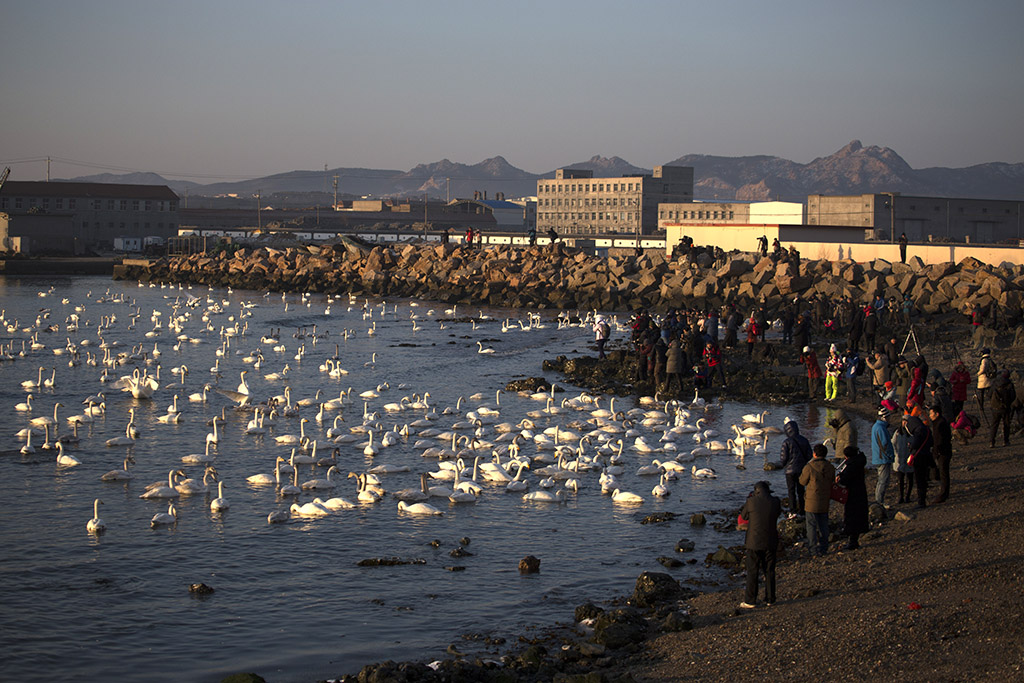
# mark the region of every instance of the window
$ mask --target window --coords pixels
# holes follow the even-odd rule
[[[6,210],[8,207],[8,200],[5,196],[4,198],[0,198],[0,209],[2,209]]]
[[[115,200],[111,199],[107,201],[107,210],[112,212],[115,208]]]
[[[55,200],[55,208],[59,210],[63,209],[63,205],[64,201],[62,198],[59,198]]]
[[[68,208],[73,211],[76,207],[76,200],[74,199],[69,199],[68,202]]]
[[[20,197],[16,197],[15,200],[15,209],[21,209],[22,207],[22,198]]]
[[[119,207],[120,211],[126,211],[128,208],[128,204],[127,200],[120,200]]]
[[[152,211],[152,201],[147,200],[145,203],[145,209],[147,212]]]
[[[101,210],[102,206],[102,204],[101,200],[96,199],[98,200],[93,200],[92,206],[93,210],[97,210],[95,211]]]
[[[49,200],[48,198],[44,198],[41,200],[41,204],[42,208],[47,209],[49,208]]]

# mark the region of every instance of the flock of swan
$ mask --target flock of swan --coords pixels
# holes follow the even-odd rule
[[[453,506],[474,505],[492,495],[514,495],[529,503],[560,505],[591,491],[605,495],[612,505],[635,506],[686,494],[679,482],[716,479],[713,456],[731,456],[741,468],[746,455],[768,456],[768,439],[780,430],[765,423],[768,411],[750,414],[730,427],[715,428],[722,405],[705,402],[695,391],[692,401],[663,401],[652,395],[626,401],[582,392],[465,392],[461,395],[440,376],[435,387],[415,386],[384,376],[400,372],[373,353],[368,361],[342,348],[354,339],[405,341],[435,319],[438,330],[455,327],[456,309],[428,309],[418,302],[394,304],[328,296],[325,310],[315,310],[311,294],[257,295],[250,299],[211,290],[200,296],[173,287],[162,298],[163,305],[146,312],[125,293],[107,293],[40,309],[33,321],[22,322],[0,311],[0,322],[12,337],[0,347],[0,360],[11,362],[6,372],[18,372],[25,397],[12,407],[20,456],[45,461],[47,453],[65,476],[86,463],[119,464],[97,479],[126,487],[139,498],[162,506],[149,521],[154,528],[178,525],[182,497],[202,496],[213,516],[231,510],[230,495],[243,489],[263,505],[268,524],[339,515],[351,509],[390,503],[399,516],[443,516]],[[495,320],[481,312],[465,324],[495,335],[571,330],[573,339],[589,339],[592,315],[561,313],[551,325],[532,313],[526,321]],[[317,316],[320,325],[296,325],[294,334],[274,327],[257,333],[249,321],[259,307],[302,320]],[[177,454],[149,446],[154,439],[175,441],[162,430],[198,433],[206,436],[190,448],[184,436]],[[117,526],[100,519],[101,497],[97,496],[85,528],[95,535]],[[134,472],[140,461],[167,475],[147,485]],[[471,341],[484,364],[496,353],[479,339]],[[435,401],[430,389],[453,396],[450,406]],[[220,470],[238,472],[247,468],[253,473],[222,480]],[[455,352],[468,362],[472,345]]]

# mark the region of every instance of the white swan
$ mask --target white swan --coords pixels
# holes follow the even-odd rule
[[[106,482],[125,481],[131,480],[133,476],[129,470],[130,458],[125,458],[123,462],[123,469],[114,469],[102,475],[101,480]]]
[[[155,528],[162,525],[172,525],[177,523],[177,512],[173,503],[170,502],[167,513],[157,513],[151,520],[151,527]]]
[[[326,479],[314,479],[306,482],[301,485],[302,490],[327,490],[334,489],[337,484],[330,479],[331,472],[338,472],[336,467],[332,466],[327,470]]]
[[[80,460],[73,456],[65,455],[63,451],[63,446],[62,442],[58,441],[56,443],[57,450],[56,461],[59,466],[68,467],[73,467],[81,464]]]
[[[742,421],[756,425],[763,425],[765,416],[771,413],[769,410],[765,410],[758,414],[746,414],[741,417]]]
[[[696,478],[717,478],[717,474],[712,468],[708,467],[702,468],[698,468],[694,465],[691,470],[691,474]]]
[[[564,502],[565,496],[564,488],[554,492],[547,490],[543,490],[526,493],[523,497],[523,500],[537,502],[549,502],[560,503]]]
[[[189,495],[209,492],[209,483],[207,480],[211,478],[216,479],[217,475],[216,470],[207,464],[202,480],[197,480],[193,478],[187,478],[177,483],[175,487],[178,492],[183,495]]]
[[[377,447],[374,446],[374,434],[372,430],[367,431],[368,437],[368,441],[363,450],[364,455],[369,456],[373,456],[377,455],[378,451]]]
[[[138,497],[145,499],[176,498],[181,495],[175,487],[175,478],[184,474],[181,470],[170,470],[168,476],[168,483],[166,487],[161,484],[154,485],[150,487],[142,494]]]
[[[284,460],[278,456],[275,463],[275,473],[273,476],[265,473],[260,473],[247,477],[246,482],[251,485],[258,486],[272,485],[280,483],[280,476],[281,472],[280,467],[280,463]]]
[[[25,402],[21,402],[16,404],[14,408],[16,411],[23,412],[32,412],[32,407],[31,403],[33,398],[32,394],[28,394]]]
[[[240,383],[236,389],[237,393],[247,396],[250,395],[250,389],[247,383],[245,375],[247,374],[248,370],[243,370],[240,374]]]
[[[99,518],[98,506],[104,502],[98,498],[94,500],[94,514],[87,524],[87,530],[91,533],[98,534],[106,530],[106,525],[100,517]]]
[[[659,497],[668,497],[671,492],[667,484],[667,472],[660,477],[659,483],[652,489],[652,495]]]
[[[492,348],[484,348],[482,342],[478,341],[478,354],[492,354],[496,351]]]
[[[221,480],[218,484],[218,497],[211,501],[210,507],[212,511],[216,512],[228,509],[230,504],[223,494],[223,488],[224,484]]]
[[[643,498],[637,494],[619,489],[615,489],[612,494],[612,498],[613,502],[627,504],[641,504],[645,502]]]
[[[413,503],[409,503],[403,500],[398,502],[397,508],[399,512],[403,512],[408,514],[421,515],[443,515],[443,512],[437,508],[427,503],[419,502]]]
[[[300,435],[286,434],[275,437],[275,442],[280,445],[293,446],[304,442],[306,438],[305,431],[305,425],[309,420],[306,418],[300,418]]]

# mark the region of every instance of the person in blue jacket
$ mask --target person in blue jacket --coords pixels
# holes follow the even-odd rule
[[[884,506],[884,497],[890,480],[895,454],[886,418],[888,413],[885,407],[879,407],[877,418],[871,429],[871,447],[872,459],[871,463],[877,470],[877,482],[875,492],[875,502]]]
[[[812,449],[808,440],[799,433],[799,428],[796,422],[787,418],[783,430],[786,438],[782,446],[779,467],[784,468],[789,498],[790,518],[804,514],[805,492],[804,487],[799,482],[799,477],[804,467],[810,460],[812,456]]]

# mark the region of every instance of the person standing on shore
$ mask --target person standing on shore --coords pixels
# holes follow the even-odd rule
[[[837,409],[828,423],[834,429],[835,435],[834,445],[835,449],[835,454],[838,458],[844,452],[846,448],[851,446],[858,447],[858,435],[856,427],[844,409]]]
[[[897,504],[910,503],[910,497],[914,487],[914,471],[912,465],[908,464],[909,456],[910,434],[907,424],[909,416],[904,415],[901,423],[893,435],[892,440],[893,450],[895,458],[893,467],[897,474],[897,482],[899,493]]]
[[[800,475],[812,456],[812,451],[809,441],[799,433],[799,427],[795,421],[787,419],[783,429],[786,438],[781,449],[779,467],[784,469],[789,497],[789,518],[805,515],[805,488],[799,483]]]
[[[610,337],[610,326],[603,315],[598,315],[595,319],[594,330],[599,359],[604,359],[606,356],[604,348]]]
[[[899,239],[899,247],[901,262],[905,264],[906,260],[908,240],[905,232],[901,232]]]
[[[991,353],[989,348],[986,347],[981,349],[981,359],[977,376],[977,397],[980,409],[984,414],[984,405],[989,390],[998,373],[997,366],[994,360],[991,359]]]
[[[822,375],[822,370],[818,360],[816,354],[810,346],[804,346],[802,355],[799,357],[799,362],[805,365],[807,374],[808,395],[812,400],[816,398],[820,386]]]
[[[821,556],[827,553],[829,538],[829,521],[828,514],[831,497],[831,490],[835,477],[835,468],[826,460],[827,448],[822,444],[816,444],[813,449],[813,457],[801,472],[798,482],[806,489],[805,518],[809,549],[812,555]]]
[[[859,548],[859,536],[869,530],[868,501],[865,480],[866,455],[859,449],[853,446],[845,449],[842,455],[844,462],[837,477],[836,482],[847,489],[848,497],[844,507],[844,531],[849,538],[845,550],[855,550]]]
[[[965,365],[962,361],[958,361],[948,380],[950,385],[950,390],[954,414],[957,415],[962,411],[967,397],[967,388],[971,381],[971,376]]]
[[[770,606],[776,599],[776,557],[778,542],[777,520],[781,513],[781,503],[778,497],[771,495],[770,484],[764,480],[755,484],[753,494],[748,497],[739,514],[748,521],[745,540],[746,589],[744,602],[739,607],[746,609],[755,608],[758,592],[758,584],[761,573],[765,575],[765,603]]]
[[[948,499],[950,484],[950,465],[952,454],[952,435],[950,425],[943,416],[941,406],[932,404],[929,408],[933,445],[933,455],[939,472],[940,488],[939,494],[931,503],[936,504],[944,502]]]
[[[886,418],[888,412],[885,407],[880,407],[878,412],[877,419],[872,428],[871,434],[872,466],[876,468],[877,476],[877,482],[875,492],[875,502],[880,505],[884,505],[885,494],[888,486],[895,459],[895,455],[891,437],[889,433]]]
[[[825,401],[832,401],[836,399],[838,392],[838,386],[839,378],[844,369],[844,364],[842,359],[839,355],[835,344],[831,344],[829,351],[829,357],[826,361],[825,368],[826,375],[825,380]]]
[[[997,435],[1001,423],[1003,434],[1003,446],[1009,446],[1010,427],[1013,405],[1016,400],[1016,392],[1013,383],[1009,377],[1009,371],[1003,370],[995,379],[991,402],[991,423],[990,448],[995,448]]]
[[[682,371],[687,365],[685,354],[681,347],[680,338],[678,334],[673,334],[667,348],[666,355],[666,370],[665,391],[668,392],[672,387],[674,382],[678,392],[682,392]]]
[[[906,418],[906,427],[910,434],[909,453],[907,464],[913,467],[918,503],[915,509],[924,509],[927,505],[927,494],[929,471],[934,463],[932,452],[933,437],[929,427],[917,416],[911,415]]]
[[[859,370],[861,372],[861,359],[858,352],[855,348],[849,347],[843,359],[845,368],[844,372],[847,389],[847,400],[851,403],[856,403],[857,399],[857,391],[856,382]]]

